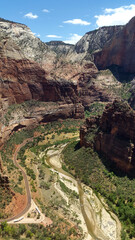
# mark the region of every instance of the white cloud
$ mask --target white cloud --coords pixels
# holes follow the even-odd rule
[[[135,17],[135,4],[132,4],[128,6],[122,6],[118,8],[110,9],[112,8],[107,8],[104,10],[104,14],[95,16],[96,19],[97,17],[97,19],[96,23],[98,27],[106,26],[119,25],[123,25],[127,23],[134,15]]]
[[[75,44],[83,37],[77,34],[71,34],[71,35],[68,39],[63,42],[71,44]]]
[[[46,37],[51,38],[60,38],[58,39],[62,38],[62,36],[54,35],[46,35]]]
[[[40,34],[38,33],[33,34],[37,37],[40,37]]]
[[[62,22],[65,23],[73,24],[78,25],[76,24],[81,25],[89,25],[92,23],[79,19],[71,19],[73,20],[69,20]]]
[[[40,37],[40,35],[41,34],[37,33],[32,32],[33,35],[37,37]]]
[[[59,25],[60,28],[63,28],[63,25]]]
[[[38,16],[33,14],[34,13],[30,12],[26,14],[23,16],[30,19],[34,19],[38,18]]]
[[[46,13],[47,13],[51,12],[47,9],[43,9],[42,11]]]

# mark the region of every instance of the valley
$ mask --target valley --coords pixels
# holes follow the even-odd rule
[[[62,153],[68,142],[74,141],[79,138],[78,126],[79,128],[78,122],[71,120],[69,121],[52,123],[50,128],[49,124],[45,125],[34,131],[37,136],[30,139],[26,139],[17,147],[13,157],[15,165],[22,166],[24,170],[20,171],[26,171],[31,166],[33,170],[32,174],[28,176],[28,184],[24,172],[23,176],[25,180],[25,186],[23,191],[27,193],[27,205],[22,212],[12,218],[7,219],[10,224],[19,223],[19,224],[26,223],[41,223],[44,225],[51,224],[51,230],[60,216],[63,220],[64,218],[66,228],[66,221],[70,223],[69,231],[72,225],[76,230],[73,235],[71,233],[71,239],[105,239],[109,240],[110,238],[114,239],[120,239],[120,223],[114,215],[108,212],[108,208],[100,198],[98,199],[91,188],[83,184],[67,172],[64,171],[65,167],[62,158]],[[32,210],[29,210],[33,200],[40,209],[39,217],[33,216]],[[68,235],[65,233],[65,239],[68,239]],[[54,213],[58,218],[54,218]],[[73,238],[75,234],[78,238]],[[38,134],[40,129],[42,133]],[[50,129],[50,134],[48,133],[48,129]],[[47,132],[44,132],[45,128]],[[29,191],[29,185],[31,193]],[[36,204],[34,208],[36,210]],[[60,239],[62,239],[60,234]]]
[[[0,18],[0,240],[23,240],[27,239],[38,240],[133,240],[135,236],[135,142],[135,89],[134,47],[135,31],[135,16],[125,25],[104,27],[88,32],[74,45],[59,41],[43,42],[25,25]]]

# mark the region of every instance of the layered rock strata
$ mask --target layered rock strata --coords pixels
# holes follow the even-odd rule
[[[94,61],[96,65],[99,69],[104,69],[113,65],[119,66],[122,69],[120,70],[126,72],[131,73],[135,73],[135,60],[134,56],[135,50],[135,43],[134,45],[135,39],[135,17],[133,17],[120,31],[116,32],[110,41],[106,43],[103,49],[95,54],[94,59]]]
[[[85,107],[89,106],[92,102],[97,101],[109,102],[113,100],[115,96],[106,91],[108,80],[115,83],[112,77],[105,75],[106,83],[104,83],[103,74],[101,78],[100,77],[97,69],[93,62],[87,60],[75,61],[69,61],[67,57],[60,57],[45,44],[38,39],[34,35],[28,27],[24,25],[0,19],[0,96],[1,142],[2,144],[13,131],[30,124],[34,125],[33,119],[36,119],[36,124],[42,121],[54,120],[54,119],[70,117],[77,118],[82,118],[84,115],[83,105]],[[16,112],[16,121],[9,122],[9,130],[6,122],[5,125],[5,116],[10,110],[10,105],[15,104],[21,104],[26,101],[30,101],[32,100],[41,101],[45,103],[45,105],[38,109],[40,117],[38,117],[37,110],[37,104],[32,109],[31,116],[27,118],[26,114],[22,117],[23,121],[29,124],[22,124],[22,119],[21,122]],[[102,32],[106,32],[107,35],[103,42],[107,41],[119,27],[112,30],[100,29],[99,32],[92,33],[97,35],[101,41]],[[47,109],[48,103],[50,106],[50,114],[48,115]],[[71,47],[64,44],[66,49]],[[96,48],[94,42],[93,49]]]
[[[94,52],[102,50],[106,44],[108,42],[113,38],[114,34],[118,33],[122,28],[123,30],[123,26],[110,26],[106,27],[102,27],[98,29],[88,32],[76,43],[73,49],[71,48],[67,56],[68,59],[71,59],[71,61],[76,61],[89,60],[93,61],[94,60],[93,56]]]
[[[53,51],[59,56],[68,54],[69,51],[74,48],[74,45],[70,44],[67,44],[61,41],[49,41],[51,42],[46,42],[46,43],[52,51]]]
[[[34,101],[30,101],[22,104],[13,105],[9,110],[4,116],[2,121],[0,125],[1,132],[0,133],[0,145],[1,147],[6,140],[7,140],[12,133],[21,129],[28,128],[34,128],[40,124],[40,123],[56,121],[56,120],[61,119],[74,118],[79,119],[84,118],[84,111],[83,107],[80,103],[74,104],[73,103],[67,104],[62,104],[61,102],[53,103],[55,102],[50,102],[46,103]]]
[[[99,152],[104,154],[108,160],[115,162],[123,171],[129,172],[135,168],[135,113],[130,107],[127,103],[115,100],[112,104],[107,105],[104,111],[102,116],[97,118],[91,118],[86,120],[86,124],[81,128],[80,133],[81,145],[86,147],[90,146],[95,148]]]

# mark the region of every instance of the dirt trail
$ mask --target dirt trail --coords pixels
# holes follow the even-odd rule
[[[7,219],[3,219],[3,221],[1,218],[0,222],[7,220],[6,221],[8,222],[13,221],[13,220],[21,218],[24,214],[28,212],[28,211],[31,206],[31,194],[29,186],[29,184],[26,173],[25,172],[18,163],[17,160],[17,155],[21,148],[27,144],[25,143],[31,142],[29,141],[33,141],[34,136],[33,138],[29,138],[23,141],[23,143],[17,146],[17,148],[15,150],[13,157],[13,161],[16,167],[21,170],[24,180],[25,184],[26,193],[27,199],[27,203],[24,209],[19,213],[17,215]]]

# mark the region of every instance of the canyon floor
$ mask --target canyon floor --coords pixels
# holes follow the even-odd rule
[[[33,169],[32,175],[28,175],[28,180],[31,192],[31,206],[25,214],[10,221],[10,224],[41,224],[51,230],[53,229],[53,232],[59,228],[63,227],[64,231],[65,239],[82,239],[89,240],[93,239],[112,240],[120,240],[121,225],[117,217],[109,211],[109,209],[102,199],[97,197],[91,188],[82,183],[76,179],[71,174],[64,170],[65,168],[63,160],[63,149],[67,146],[68,142],[77,141],[79,140],[79,131],[77,122],[69,122],[57,123],[52,132],[53,123],[45,133],[43,128],[47,128],[47,125],[42,126],[37,130],[34,133],[34,137],[28,143],[27,139],[21,144],[22,146],[18,154],[17,161],[23,170],[28,173],[26,169]],[[25,193],[25,185],[22,180],[21,186],[23,187],[22,195],[19,195],[26,197],[23,193]],[[22,203],[21,208],[25,207],[26,201]],[[13,207],[14,198],[10,204]],[[19,198],[16,205],[20,203]],[[39,129],[42,133],[39,135]],[[62,226],[60,218],[63,221]],[[68,231],[69,236],[66,236],[67,232]],[[19,148],[19,144],[16,148]]]

